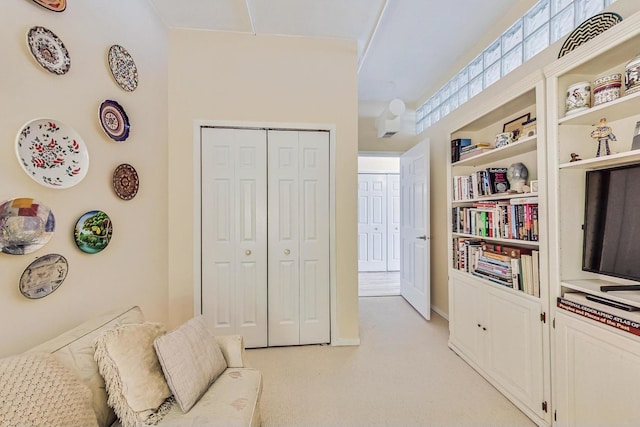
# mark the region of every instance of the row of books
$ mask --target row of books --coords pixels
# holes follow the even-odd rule
[[[454,238],[453,245],[453,265],[456,269],[467,272],[486,280],[521,291],[527,294],[540,297],[539,253],[536,249],[520,248],[490,243],[478,239]]]
[[[457,206],[452,208],[452,229],[453,233],[470,234],[475,236],[484,237],[522,240],[527,241],[539,241],[538,196],[529,197],[513,198],[508,200],[475,202],[470,206]]]
[[[470,175],[461,175],[453,177],[453,200],[466,200],[503,193],[509,191],[509,183],[507,179],[507,167],[493,167],[482,170],[479,170]]]
[[[490,150],[494,148],[492,144],[488,143],[481,143],[473,144],[470,138],[459,138],[451,140],[451,159],[452,163],[469,158]]]

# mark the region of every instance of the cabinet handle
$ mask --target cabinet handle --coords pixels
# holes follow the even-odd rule
[[[482,327],[483,331],[486,331],[487,330],[486,327]]]
[[[251,250],[246,250],[245,253],[246,256],[252,255],[250,254],[252,253]]]
[[[478,328],[482,327],[481,324],[477,324],[477,327],[480,327]]]
[[[289,249],[285,249],[284,252],[285,255],[289,255],[290,254],[290,250]]]

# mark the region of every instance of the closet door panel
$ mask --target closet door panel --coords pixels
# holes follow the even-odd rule
[[[299,287],[299,201],[298,160],[298,141],[297,132],[287,131],[268,131],[268,138],[268,236],[268,272],[269,276],[268,299],[269,325],[269,346],[292,345],[299,345],[299,302],[300,298]]]
[[[267,234],[265,210],[267,205],[266,186],[266,132],[260,130],[205,128],[202,132],[201,156],[202,162],[202,311],[210,327],[218,334],[243,334],[247,347],[262,347],[267,345]]]
[[[301,197],[300,204],[300,215],[302,223],[300,229],[300,343],[305,344],[330,342],[330,320],[329,231],[329,138],[327,132],[306,132],[299,132]]]

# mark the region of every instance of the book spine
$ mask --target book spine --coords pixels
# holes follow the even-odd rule
[[[640,336],[640,323],[594,308],[558,296],[557,301],[557,307],[614,328],[630,333],[637,336]]]

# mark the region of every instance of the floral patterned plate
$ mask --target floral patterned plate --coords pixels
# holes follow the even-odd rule
[[[123,47],[119,45],[112,45],[109,50],[108,55],[108,61],[112,75],[120,87],[125,90],[130,92],[135,90],[138,85],[138,74],[136,65],[133,59],[127,50]]]
[[[115,101],[111,100],[105,100],[101,105],[99,111],[100,122],[105,133],[112,139],[119,142],[124,141],[129,137],[130,125],[128,117],[121,105]]]
[[[19,255],[31,253],[45,245],[51,238],[55,229],[55,218],[50,208],[31,198],[16,198],[0,203],[0,251],[8,254]]]
[[[62,255],[54,254],[48,254],[34,260],[24,271],[20,278],[19,287],[21,293],[26,297],[32,299],[38,299],[46,296],[53,292],[62,284],[66,277],[68,272],[68,262]]]
[[[70,57],[68,52],[61,40],[51,31],[41,26],[34,26],[28,31],[27,40],[31,53],[37,62],[45,69],[55,74],[61,75],[67,73],[70,68]]]
[[[116,168],[113,174],[113,188],[118,197],[124,200],[129,200],[135,197],[139,188],[139,180],[137,172],[131,165],[122,163]]]
[[[85,178],[89,166],[89,156],[84,142],[75,130],[55,119],[47,118],[39,118],[26,123],[19,131],[16,137],[15,149],[18,160],[26,173],[38,183],[47,187],[59,189],[73,187]]]
[[[105,212],[94,210],[87,212],[80,217],[75,225],[74,234],[75,242],[79,249],[86,253],[93,254],[100,252],[108,245],[111,239],[113,231],[113,225],[110,218]]]
[[[66,0],[33,0],[35,3],[49,10],[56,12],[61,12],[65,10],[66,8]]]

